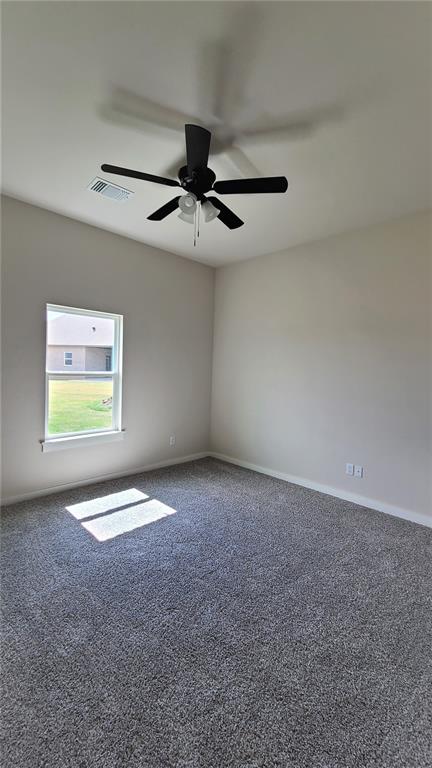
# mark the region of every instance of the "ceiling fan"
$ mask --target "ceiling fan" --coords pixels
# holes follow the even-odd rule
[[[168,186],[184,188],[186,195],[177,196],[147,217],[151,221],[160,221],[179,208],[179,218],[195,225],[194,245],[199,234],[199,225],[201,209],[205,222],[217,218],[230,229],[236,229],[245,223],[221,201],[213,195],[207,196],[209,190],[220,195],[230,194],[285,193],[288,187],[287,178],[283,176],[216,181],[216,175],[208,166],[211,136],[210,131],[198,125],[185,124],[186,150],[186,165],[180,168],[178,172],[179,181],[113,165],[103,164],[101,168],[103,172],[149,181]]]

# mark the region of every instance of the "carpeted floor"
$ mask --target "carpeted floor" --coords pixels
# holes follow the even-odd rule
[[[4,510],[2,544],[3,643],[3,768],[393,768],[429,768],[432,764],[432,530],[211,459],[194,462],[10,506]],[[69,505],[135,488],[172,509],[153,503],[147,520],[137,493],[112,500],[113,509],[65,509]],[[113,510],[126,499],[130,513]],[[129,532],[118,532],[127,524],[142,524]],[[101,537],[119,535],[99,542],[84,523]]]

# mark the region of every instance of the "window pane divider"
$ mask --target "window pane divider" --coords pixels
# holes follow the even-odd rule
[[[46,371],[46,375],[49,376],[63,377],[67,378],[74,377],[97,377],[110,378],[115,375],[115,371],[86,371]]]

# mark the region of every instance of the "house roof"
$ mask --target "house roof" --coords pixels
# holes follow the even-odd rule
[[[93,317],[84,315],[62,314],[60,315],[48,312],[47,345],[77,346],[112,347],[114,342],[114,321],[109,318]]]

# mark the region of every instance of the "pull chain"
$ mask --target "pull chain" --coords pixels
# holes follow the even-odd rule
[[[196,245],[198,237],[199,239],[200,229],[200,202],[198,201],[195,209],[194,216],[194,248]]]

